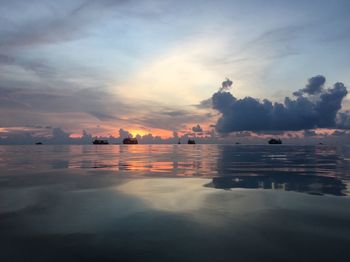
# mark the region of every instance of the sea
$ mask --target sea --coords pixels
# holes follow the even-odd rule
[[[350,261],[350,146],[248,145],[197,145],[50,145],[0,146],[0,261],[165,261]]]

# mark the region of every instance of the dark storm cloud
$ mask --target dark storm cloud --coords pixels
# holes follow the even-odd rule
[[[344,112],[340,112],[337,117],[338,117],[338,124],[339,128],[346,129],[350,129],[350,111],[346,111]]]
[[[212,99],[210,98],[208,99],[202,100],[199,104],[193,105],[195,107],[199,109],[204,109],[211,108],[212,106]]]
[[[246,97],[242,99],[238,99],[228,92],[217,92],[212,96],[213,108],[219,111],[221,115],[216,125],[217,131],[221,133],[228,133],[236,131],[270,131],[275,130],[280,131],[309,129],[320,128],[335,128],[342,123],[336,122],[338,112],[341,108],[342,99],[347,95],[347,90],[343,83],[335,83],[332,88],[322,89],[324,83],[322,75],[310,79],[308,83],[299,96],[294,100],[288,97],[285,98],[284,103],[273,103],[266,99],[261,101],[251,97]],[[321,93],[317,99],[309,94]]]
[[[200,133],[204,131],[203,130],[202,128],[198,123],[196,126],[192,127],[192,131],[196,133]]]
[[[305,94],[313,95],[321,93],[323,90],[324,85],[326,81],[326,79],[324,76],[320,75],[313,77],[308,80],[308,84],[304,87],[306,88],[300,89],[300,90],[293,93],[295,96],[299,96]]]
[[[212,107],[212,98],[208,98],[208,99],[203,100],[198,104],[192,106],[194,106],[199,109],[207,109]],[[223,81],[220,88],[219,87],[219,92],[228,91],[231,87],[233,83],[234,82],[229,79],[230,78],[226,78],[225,81]]]
[[[219,88],[219,92],[228,91],[231,87],[233,83],[229,78],[226,78],[226,80],[222,82],[222,85],[220,89]]]

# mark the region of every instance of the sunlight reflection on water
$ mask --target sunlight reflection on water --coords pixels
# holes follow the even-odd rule
[[[348,189],[350,152],[348,147],[308,146],[180,145],[82,146],[0,146],[0,231],[1,261],[80,261],[84,260],[109,261],[226,261],[257,261],[262,257],[272,261],[301,261],[295,250],[307,261],[334,260],[333,253],[341,254],[348,251],[350,220]]]
[[[86,145],[78,146],[0,146],[0,166],[4,171],[15,170],[23,171],[28,170],[71,169],[101,169],[115,171],[137,172],[146,175],[193,176],[211,177],[241,173],[273,172],[315,173],[346,178],[349,174],[350,163],[349,158],[350,152],[349,147],[305,146],[241,146],[219,145],[133,145],[129,146],[119,145],[109,145],[101,146]]]

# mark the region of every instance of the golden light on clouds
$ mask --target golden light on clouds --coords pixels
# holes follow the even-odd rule
[[[220,48],[220,43],[211,41],[195,41],[176,46],[176,47],[156,59],[145,65],[130,79],[124,83],[115,87],[115,91],[122,97],[134,100],[145,100],[154,101],[169,105],[186,105],[198,103],[201,100],[210,97],[213,92],[217,89],[223,78],[222,73],[210,69],[206,64],[202,62],[201,57]]]
[[[132,135],[134,138],[137,134],[138,135],[144,136],[151,132],[149,132],[145,130],[137,129],[130,129],[129,131]]]

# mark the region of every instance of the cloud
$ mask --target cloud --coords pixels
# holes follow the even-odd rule
[[[186,125],[191,124],[195,122],[199,122],[206,123],[210,120],[212,116],[205,113],[194,110],[189,106],[183,106],[182,109],[178,109],[175,107],[171,107],[162,105],[162,104],[153,103],[151,104],[144,104],[143,107],[147,107],[147,110],[143,110],[135,117],[131,116],[127,119],[138,125],[171,131],[179,131],[182,129],[186,128]]]
[[[102,123],[111,124],[122,121],[119,116],[127,115],[132,111],[137,111],[134,106],[121,102],[118,96],[112,94],[98,87],[94,88],[83,88],[79,90],[69,90],[63,87],[40,89],[42,88],[10,88],[0,87],[0,125],[3,127],[35,125],[43,125],[58,126],[71,130],[80,130],[83,128],[90,128]]]
[[[228,91],[231,87],[233,83],[233,81],[232,81],[228,78],[226,78],[226,80],[222,82],[222,85],[220,89],[219,88],[219,92]]]
[[[7,55],[1,54],[0,55],[0,64],[8,65],[13,64],[15,59],[12,57]]]
[[[120,128],[118,132],[119,134],[119,138],[124,138],[133,137],[131,133],[128,131],[121,128],[121,130]]]
[[[199,109],[203,109],[212,108],[212,100],[213,99],[210,98],[200,101],[200,103],[195,105],[192,105]]]
[[[70,133],[66,132],[61,128],[55,127],[56,128],[51,128],[39,126],[30,126],[26,127],[20,127],[2,128],[2,131],[0,131],[0,144],[32,144],[36,142],[42,142],[52,144],[69,144],[71,141],[70,137]],[[84,133],[83,135],[82,139],[84,137]]]
[[[52,131],[52,138],[51,140],[53,143],[62,144],[68,143],[70,138],[69,137],[70,134],[64,131],[60,128],[53,128]]]
[[[62,1],[58,3],[46,1],[33,1],[29,4],[24,1],[15,1],[8,3],[0,14],[3,16],[3,21],[7,26],[6,30],[0,30],[0,48],[6,48],[10,49],[18,47],[34,46],[38,45],[59,43],[79,39],[88,35],[88,28],[101,21],[112,16],[114,11],[124,4],[122,3],[127,1],[112,1],[108,0],[98,1],[92,1],[88,0],[78,1]],[[17,11],[21,11],[22,16],[19,19]]]
[[[266,99],[261,101],[251,97],[246,97],[242,99],[238,99],[228,92],[216,92],[212,97],[213,109],[217,110],[222,114],[216,125],[216,130],[222,134],[238,131],[269,131],[278,130],[283,131],[322,128],[335,128],[342,123],[337,122],[337,115],[340,109],[343,99],[347,94],[347,90],[343,83],[335,83],[332,88],[322,89],[324,82],[324,76],[317,76],[310,79],[306,86],[294,100],[288,97],[285,98],[284,103],[272,102]],[[315,98],[312,94],[319,93],[319,97]]]
[[[346,110],[348,111],[342,112],[340,112],[337,117],[338,117],[338,127],[344,129],[350,129],[350,111]]]
[[[168,116],[175,117],[180,117],[185,116],[189,114],[190,113],[184,110],[163,110],[165,111],[161,111],[160,113]]]
[[[102,87],[73,89],[71,90],[65,87],[53,87],[44,89],[40,88],[30,88],[0,87],[0,124],[2,127],[25,126],[31,125],[54,126],[58,126],[76,134],[82,129],[97,132],[103,132],[108,128],[110,133],[112,128],[119,126],[126,126],[131,127],[140,126],[171,131],[183,129],[185,125],[197,122],[205,123],[213,116],[194,110],[189,106],[180,108],[165,105],[154,102],[133,103],[124,100]],[[97,125],[101,125],[100,131],[93,128]]]
[[[312,77],[308,80],[307,86],[306,84],[305,88],[301,89],[300,90],[293,93],[293,95],[298,96],[300,96],[304,94],[313,95],[321,93],[323,91],[323,87],[326,81],[326,79],[325,77],[321,75],[316,75],[318,76]]]
[[[303,134],[305,138],[306,137],[310,137],[317,136],[317,133],[313,130],[304,130]]]
[[[118,118],[112,115],[106,114],[108,113],[94,111],[91,111],[87,112],[87,113],[97,118],[98,120],[103,121],[107,121],[114,120],[118,119]]]
[[[196,126],[192,127],[192,131],[196,133],[200,133],[204,131],[203,130],[202,128],[198,123]]]

